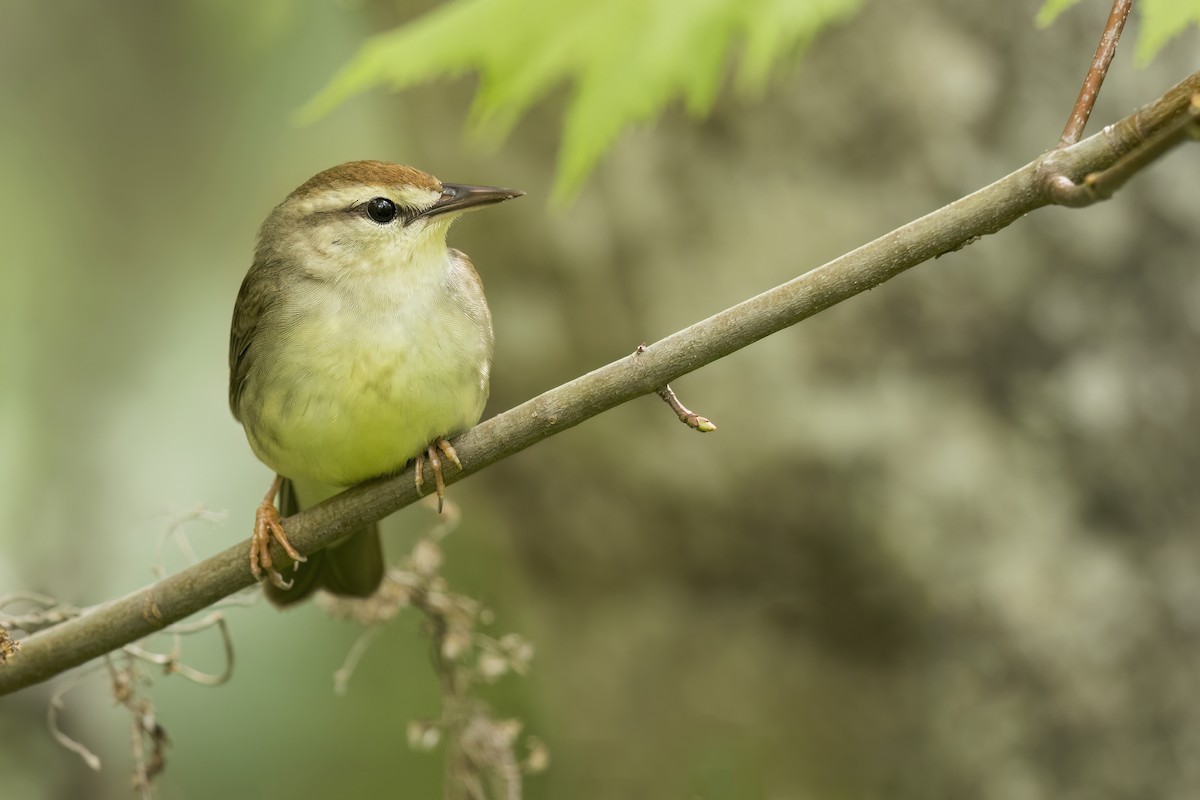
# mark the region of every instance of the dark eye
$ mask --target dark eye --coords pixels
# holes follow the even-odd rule
[[[391,222],[398,216],[398,210],[396,204],[389,199],[382,197],[377,197],[368,201],[366,205],[366,213],[375,222],[381,224],[386,224]]]

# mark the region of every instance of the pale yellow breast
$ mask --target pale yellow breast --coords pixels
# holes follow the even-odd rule
[[[487,398],[492,348],[490,317],[481,291],[468,266],[448,255],[443,268],[400,275],[356,276],[354,280],[314,284],[290,299],[276,322],[278,345],[267,355],[256,384],[246,388],[259,412],[246,429],[252,446],[261,460],[283,475],[343,486],[398,470],[435,438],[459,433],[478,421]]]

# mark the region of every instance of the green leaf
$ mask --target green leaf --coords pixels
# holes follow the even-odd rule
[[[817,33],[832,22],[847,16],[857,9],[857,3],[850,4],[839,0],[811,0],[805,3],[792,0],[747,0],[744,6],[743,22],[746,40],[738,81],[741,89],[754,93],[761,92],[769,77],[772,66],[791,49],[805,48]]]
[[[1062,12],[1079,2],[1079,0],[1046,0],[1035,16],[1035,24],[1040,28],[1048,27]]]
[[[1142,25],[1135,52],[1136,63],[1140,66],[1146,65],[1169,40],[1184,31],[1192,24],[1200,25],[1200,0],[1143,0],[1134,6],[1140,8],[1140,18]]]
[[[677,99],[696,117],[709,114],[726,78],[732,51],[741,53],[738,87],[760,92],[778,61],[808,43],[821,29],[855,12],[863,0],[452,0],[417,20],[368,40],[348,64],[297,113],[299,122],[311,122],[354,95],[382,85],[400,90],[438,78],[476,72],[480,82],[471,112],[470,128],[503,137],[530,107],[564,84],[570,88],[559,155],[556,196],[563,199],[577,191],[601,157],[630,125],[652,121]]]

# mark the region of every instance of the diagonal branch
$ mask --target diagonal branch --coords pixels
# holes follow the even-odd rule
[[[1042,156],[1000,180],[784,284],[716,314],[645,348],[545,393],[484,422],[453,442],[465,468],[446,477],[451,483],[627,401],[655,392],[667,383],[875,286],[922,262],[950,253],[1005,227],[1030,212],[1055,202],[1050,179],[1064,176],[1078,182],[1159,140],[1159,131],[1176,128],[1188,116],[1194,94],[1200,93],[1199,71],[1139,111],[1078,144]],[[1,695],[39,682],[155,632],[253,584],[244,540],[194,566],[126,596],[86,610],[83,614],[27,637],[19,654],[0,670]],[[396,476],[363,483],[285,521],[291,542],[301,552],[310,553],[417,500],[411,468]]]

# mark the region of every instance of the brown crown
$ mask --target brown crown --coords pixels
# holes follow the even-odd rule
[[[433,191],[441,191],[442,183],[433,176],[409,166],[380,161],[366,160],[348,162],[325,170],[315,175],[291,193],[292,197],[310,195],[333,188],[343,188],[356,185],[392,186],[403,185],[410,185]]]

